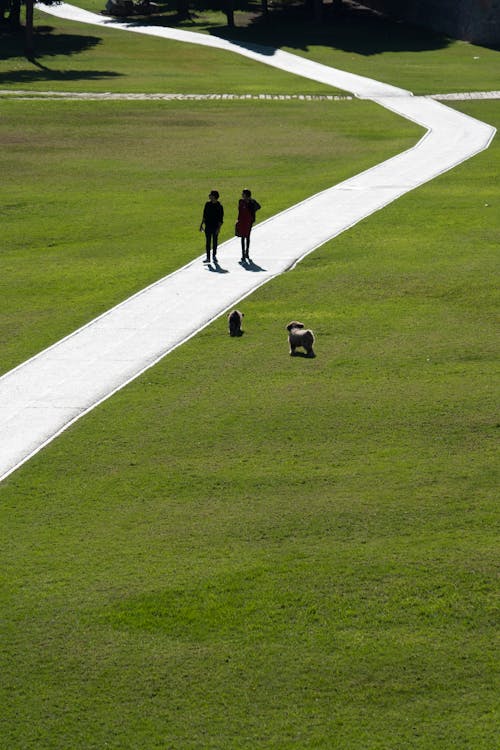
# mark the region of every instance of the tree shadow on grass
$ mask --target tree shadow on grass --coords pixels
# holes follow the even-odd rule
[[[177,0],[164,0],[160,4],[160,13],[152,16],[123,19],[109,19],[109,27],[118,22],[125,23],[131,27],[152,26],[175,27],[196,31],[206,31],[212,35],[232,41],[247,49],[271,56],[281,47],[305,51],[311,46],[322,46],[368,56],[385,52],[420,51],[444,48],[451,42],[448,37],[405,23],[391,20],[348,0],[336,0],[324,6],[324,16],[322,24],[314,23],[304,3],[285,5],[273,9],[266,15],[262,13],[259,0],[235,0],[237,27],[230,28],[202,15],[204,9],[221,11],[224,6],[223,0],[198,0],[198,12],[191,12],[187,18],[177,12]],[[54,71],[39,61],[47,57],[76,55],[98,45],[101,41],[100,37],[75,34],[57,34],[52,26],[37,26],[35,30],[35,42],[36,58],[31,61],[37,69],[26,69],[0,74],[0,83],[19,83],[42,80],[97,80],[116,77],[121,74],[111,71],[82,70]],[[21,36],[12,36],[1,33],[0,60],[22,57],[23,42]]]
[[[59,33],[53,26],[34,26],[34,40],[37,57],[58,56],[58,55],[69,56],[90,50],[100,44],[103,39],[99,37],[87,35]],[[23,56],[24,38],[24,29],[21,29],[17,34],[1,34],[0,60],[6,60],[11,58]]]
[[[36,61],[29,61],[36,67],[33,69],[27,69],[0,74],[0,86],[4,85],[15,84],[19,85],[40,82],[52,82],[56,81],[63,82],[71,82],[83,80],[101,80],[119,77],[121,74],[111,71],[79,70],[69,70],[61,71],[53,70],[40,64]]]
[[[304,5],[277,8],[266,16],[261,14],[253,16],[245,28],[229,29],[227,26],[209,29],[209,33],[238,43],[255,50],[255,45],[264,45],[258,50],[262,53],[273,54],[268,50],[285,47],[305,51],[311,46],[321,46],[366,56],[370,56],[386,52],[414,52],[441,49],[450,45],[450,38],[423,28],[390,19],[366,8],[345,3],[334,2],[330,5],[325,5],[322,23],[314,23]]]
[[[213,22],[203,16],[203,10],[222,10],[224,6],[223,0],[197,0],[197,11],[191,12],[188,17],[177,12],[177,0],[165,0],[159,3],[160,14],[145,18],[127,18],[129,26],[138,27],[142,25],[176,27],[188,30],[204,30],[211,34],[237,43],[246,48],[265,54],[273,55],[276,48],[286,47],[306,51],[311,46],[323,46],[367,56],[375,55],[384,52],[422,51],[445,48],[450,44],[451,38],[424,28],[384,17],[379,13],[346,0],[334,0],[324,5],[323,21],[315,24],[305,3],[285,4],[271,9],[267,15],[262,13],[259,0],[234,0],[237,26],[233,28]]]
[[[52,69],[44,63],[46,59],[59,56],[64,57],[70,57],[92,49],[101,43],[101,38],[96,36],[58,33],[54,33],[54,26],[36,26],[34,32],[34,39],[35,57],[28,59],[24,57],[23,49],[24,43],[24,31],[17,34],[1,34],[0,39],[1,43],[0,52],[0,61],[17,58],[26,60],[26,67],[0,73],[0,84],[20,84],[41,81],[58,81],[97,80],[113,78],[122,75],[113,71],[99,70],[62,70]]]

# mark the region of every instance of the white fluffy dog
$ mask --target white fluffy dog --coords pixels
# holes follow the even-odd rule
[[[313,345],[315,340],[313,332],[309,329],[304,329],[304,324],[296,321],[291,321],[286,327],[289,333],[288,339],[290,347],[290,355],[294,356],[297,347],[302,347],[305,351],[307,357],[314,357]]]

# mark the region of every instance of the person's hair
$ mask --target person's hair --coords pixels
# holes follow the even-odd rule
[[[245,189],[241,192],[245,195],[250,198],[251,196],[251,191],[249,189]]]
[[[210,194],[210,195],[215,197],[217,200],[219,197],[219,192],[216,190],[212,190]]]

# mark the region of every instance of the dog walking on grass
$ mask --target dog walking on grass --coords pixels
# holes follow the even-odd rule
[[[290,355],[294,357],[296,348],[301,347],[305,350],[307,357],[315,357],[313,346],[315,339],[313,332],[309,329],[305,329],[303,323],[296,321],[291,321],[286,327],[289,333],[288,338],[290,349]]]

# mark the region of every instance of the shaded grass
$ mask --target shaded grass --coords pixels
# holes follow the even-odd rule
[[[495,658],[497,543],[496,532],[496,457],[494,297],[493,275],[498,227],[497,139],[489,150],[365,220],[244,301],[245,336],[230,340],[221,318],[63,435],[0,486],[4,591],[1,611],[8,612],[2,656],[4,735],[8,748],[110,747],[354,749],[490,750],[496,742],[498,670]],[[288,357],[284,324],[299,314],[318,336],[316,360]],[[461,110],[499,125],[498,102],[460,105]]]
[[[181,266],[203,251],[202,235],[198,231],[203,204],[210,189],[219,188],[227,215],[221,239],[231,238],[238,196],[243,186],[250,184],[262,203],[261,220],[414,144],[422,130],[367,102],[183,102],[7,102],[3,103],[0,136],[6,146],[0,158],[3,177],[1,282],[0,321],[1,372],[7,370],[139,290]]]
[[[286,49],[295,54],[306,56],[322,63],[407,89],[419,95],[435,93],[492,90],[498,90],[499,50],[475,45],[448,37],[423,28],[400,22],[395,22],[359,7],[351,8],[334,3],[322,24],[305,23],[301,16],[302,10],[272,14],[269,20],[258,19],[239,34],[247,40],[259,42]],[[222,36],[229,32],[220,30]]]
[[[172,4],[165,3],[165,13],[156,18],[146,20],[147,24],[170,25],[232,39],[245,44],[261,44],[286,50],[338,68],[369,77],[375,76],[378,80],[405,88],[417,94],[491,90],[498,89],[498,67],[499,51],[456,40],[408,24],[391,22],[363,9],[333,4],[321,25],[311,23],[299,7],[273,11],[267,19],[261,16],[257,5],[240,8],[236,17],[237,29],[227,30],[223,13],[209,8],[200,9],[185,21],[177,18]],[[229,66],[224,53],[100,27],[81,25],[48,16],[36,11],[40,24],[49,22],[51,33],[45,33],[42,24],[36,41],[37,64],[27,62],[20,54],[19,42],[2,39],[3,52],[0,56],[0,85],[36,89],[149,92],[160,91],[187,93],[331,93],[332,89],[308,80],[290,76],[234,55]],[[104,5],[97,0],[87,0],[78,5],[98,13]],[[132,22],[139,25],[145,21],[138,19]]]
[[[48,33],[38,33],[36,43],[36,62],[26,61],[18,41],[6,39],[0,59],[0,87],[30,90],[149,93],[154,92],[205,94],[203,93],[267,93],[282,94],[305,93],[332,93],[332,87],[288,74],[234,54],[229,57],[227,52],[132,33],[115,29],[72,22],[45,15],[37,10],[37,18],[50,24],[47,28]]]

